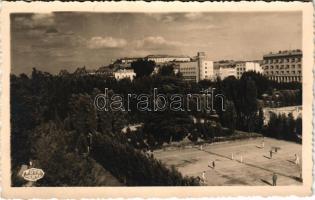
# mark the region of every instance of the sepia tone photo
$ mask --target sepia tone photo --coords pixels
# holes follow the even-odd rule
[[[118,11],[114,7],[105,11],[73,10],[52,10],[41,12],[33,9],[8,12],[6,16],[10,24],[6,29],[9,36],[9,66],[5,66],[8,88],[8,129],[6,147],[9,174],[7,187],[11,189],[33,189],[78,187],[127,189],[151,186],[185,188],[214,188],[218,186],[258,186],[274,192],[281,186],[301,188],[308,185],[303,194],[309,194],[311,179],[311,124],[312,46],[306,46],[305,42],[313,40],[305,37],[305,4],[300,3],[300,9],[277,10],[269,9],[255,11],[213,10],[175,9],[150,11],[148,3],[141,9]]]

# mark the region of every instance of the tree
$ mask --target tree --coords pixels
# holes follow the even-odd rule
[[[187,114],[179,112],[171,112],[163,111],[165,112],[155,113],[148,113],[146,119],[144,123],[144,132],[145,132],[152,135],[159,145],[162,145],[164,141],[165,142],[169,142],[171,137],[174,141],[179,141],[186,137],[193,129],[193,122],[189,116]]]
[[[257,91],[256,86],[254,81],[250,79],[246,80],[240,80],[243,81],[242,87],[243,85],[244,87],[243,94],[241,94],[241,108],[240,110],[242,114],[241,115],[243,118],[243,123],[245,126],[248,132],[250,132],[252,131],[254,126],[255,118],[257,111]]]
[[[159,75],[166,76],[173,76],[175,75],[174,70],[174,69],[173,65],[168,65],[161,67],[159,71]]]
[[[80,94],[76,95],[73,95],[69,103],[70,105],[70,115],[71,123],[73,124],[73,128],[79,133],[80,133],[89,134],[87,133],[97,129],[97,114],[95,108],[93,104],[93,100],[91,99],[90,95],[86,94]]]
[[[92,150],[92,155],[95,160],[111,172],[116,177],[127,185],[134,186],[172,186],[189,185],[193,186],[195,185],[199,185],[195,177],[183,177],[181,173],[177,171],[174,167],[168,168],[159,161],[152,156],[146,155],[140,151],[136,150],[131,146],[127,144],[122,144],[116,140],[114,140],[108,136],[101,136],[100,134],[96,134],[95,143]]]
[[[135,70],[133,71],[137,74],[136,75],[137,78],[145,76],[149,76],[154,71],[155,63],[154,61],[150,61],[142,59],[140,59],[131,63],[131,68]]]
[[[38,184],[45,186],[66,186],[64,185],[73,186],[83,186],[93,185],[93,181],[91,176],[93,168],[89,162],[85,160],[77,154],[75,152],[69,145],[69,141],[72,141],[75,136],[68,132],[64,130],[63,126],[59,123],[50,122],[41,125],[36,128],[32,137],[32,158],[37,166],[45,171],[45,175],[44,178],[38,181]]]
[[[231,101],[226,101],[225,104],[226,104],[225,107],[226,110],[224,111],[220,111],[219,113],[221,125],[225,127],[230,129],[229,130],[231,134],[234,133],[236,124],[236,120],[237,116],[234,105],[235,104]]]
[[[262,107],[260,107],[258,112],[258,116],[256,117],[255,130],[256,132],[261,133],[262,133],[263,128],[264,124],[264,115]]]
[[[289,113],[287,119],[287,133],[284,134],[286,134],[286,138],[289,140],[295,140],[296,138],[296,120],[294,120],[294,118],[292,114],[293,113]]]

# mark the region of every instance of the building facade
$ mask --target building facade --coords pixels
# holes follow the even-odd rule
[[[236,61],[230,60],[221,60],[223,61],[218,61],[214,62],[214,76],[215,78],[219,78],[223,80],[224,79],[229,76],[233,76],[236,77],[235,62]]]
[[[236,77],[236,68],[234,67],[220,67],[217,74],[218,74],[218,78],[219,76],[222,80],[230,76],[232,76]]]
[[[190,62],[191,60],[191,58],[187,56],[178,56],[162,55],[148,55],[146,58],[146,60],[153,61],[158,64],[170,62]]]
[[[200,80],[213,80],[214,76],[214,68],[213,61],[207,60],[203,60],[200,64]]]
[[[189,81],[198,82],[197,78],[198,62],[196,61],[190,61],[192,62],[187,62],[179,63],[178,68],[179,71],[183,77],[183,78],[185,81]]]
[[[126,78],[131,80],[132,81],[136,75],[133,69],[121,69],[117,70],[115,73],[114,71],[114,76],[116,80],[126,79]]]
[[[262,67],[261,67],[259,62],[247,61],[238,61],[238,63],[237,61],[235,65],[236,73],[236,78],[239,79],[240,79],[243,73],[249,71],[253,71],[259,73],[263,73],[263,71]]]
[[[278,82],[301,82],[302,80],[302,51],[300,50],[287,50],[285,51],[280,51],[276,53],[270,53],[263,56],[263,65],[264,75],[266,75],[269,79],[274,80]]]
[[[118,59],[119,62],[123,64],[129,64],[142,58],[140,57],[126,57]]]
[[[184,80],[198,82],[201,80],[212,80],[214,76],[213,71],[214,73],[213,62],[214,61],[207,60],[206,56],[204,52],[198,52],[197,56],[193,61],[187,62],[182,62],[178,64],[178,68],[179,72],[183,75]]]

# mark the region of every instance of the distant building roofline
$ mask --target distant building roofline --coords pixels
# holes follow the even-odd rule
[[[181,57],[188,58],[192,58],[190,56],[182,55],[147,55],[146,58],[164,58],[162,57],[173,58],[173,57],[176,58],[183,58]]]
[[[300,49],[296,49],[294,50],[286,50],[275,52],[269,52],[268,54],[264,54],[263,56],[264,58],[267,57],[276,57],[283,56],[298,55],[302,55],[302,51]]]

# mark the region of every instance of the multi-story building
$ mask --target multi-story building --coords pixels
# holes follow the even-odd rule
[[[126,78],[131,80],[132,81],[136,75],[133,69],[120,69],[116,71],[115,70],[114,75],[115,79],[118,80],[124,79]]]
[[[214,65],[212,60],[207,59],[206,54],[203,52],[198,52],[197,55],[196,59],[198,63],[197,77],[197,81],[208,79],[206,80],[212,80],[214,77]]]
[[[219,76],[222,80],[230,76],[232,76],[236,77],[236,71],[235,67],[220,67],[218,71],[218,78]]]
[[[184,80],[198,82],[201,80],[207,79],[209,80],[213,78],[213,61],[207,60],[204,52],[198,52],[197,56],[193,61],[189,62],[183,62],[179,63],[178,71],[183,75]]]
[[[98,75],[106,76],[108,77],[112,77],[113,75],[113,70],[111,69],[107,66],[102,66],[104,67],[99,67],[101,68],[97,69],[95,73]]]
[[[214,62],[214,73],[213,73],[215,78],[221,78],[222,80],[227,77],[229,76],[233,76],[236,77],[235,62],[236,61],[230,60],[221,60],[223,61],[218,61]]]
[[[261,67],[259,62],[249,61],[238,61],[238,63],[237,61],[235,65],[236,73],[236,78],[239,79],[240,79],[243,73],[249,71],[254,71],[258,73],[263,73],[262,67]]]
[[[202,60],[200,64],[201,64],[200,67],[200,80],[212,80],[214,77],[214,66],[213,61],[207,60]]]
[[[270,53],[263,56],[263,66],[264,73],[269,79],[274,80],[280,82],[290,82],[294,81],[301,82],[302,80],[302,51],[300,50],[288,50],[284,51],[280,51],[276,53]]]
[[[190,62],[191,60],[191,58],[187,56],[178,56],[162,55],[148,55],[146,58],[146,60],[153,61],[158,64],[170,62]]]
[[[182,75],[184,80],[189,81],[198,82],[197,78],[198,62],[196,61],[190,61],[192,62],[187,62],[179,63],[178,68],[179,71]]]
[[[123,64],[129,64],[133,62],[138,60],[139,59],[143,59],[140,57],[126,57],[118,59],[119,62]]]

